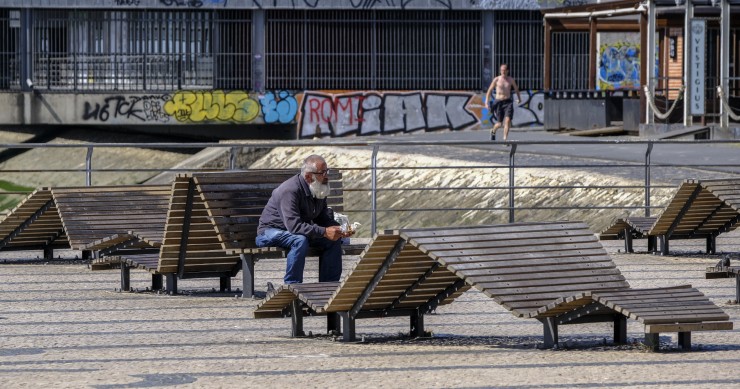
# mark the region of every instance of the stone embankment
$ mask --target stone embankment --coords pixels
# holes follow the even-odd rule
[[[449,226],[508,222],[508,200],[509,171],[506,166],[481,168],[481,163],[420,154],[383,152],[379,155],[377,179],[378,195],[378,229],[390,229],[412,227]],[[515,220],[521,222],[555,220],[585,220],[595,232],[599,232],[615,218],[632,213],[642,215],[643,209],[622,209],[618,207],[634,207],[644,204],[644,192],[641,187],[642,181],[584,170],[543,168],[528,168],[516,172],[516,185],[523,187],[515,192]],[[293,147],[275,148],[252,164],[251,168],[295,168],[300,166],[304,157],[313,153],[324,155],[330,166],[343,170],[343,183],[345,190],[345,206],[352,220],[363,223],[362,236],[369,236],[371,199],[370,149]],[[653,205],[664,205],[672,193],[672,189],[653,189],[651,200]],[[636,188],[588,188],[596,186],[636,186]],[[611,209],[591,209],[591,207],[616,207]],[[587,188],[566,188],[580,185]]]

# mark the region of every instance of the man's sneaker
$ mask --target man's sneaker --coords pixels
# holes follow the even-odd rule
[[[267,282],[267,292],[268,294],[274,292],[275,290],[274,286],[271,282]]]
[[[496,136],[495,132],[491,132],[490,135],[490,137],[491,141],[495,141],[496,140]]]

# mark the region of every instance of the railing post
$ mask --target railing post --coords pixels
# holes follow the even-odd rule
[[[88,146],[87,150],[86,159],[86,186],[93,186],[91,185],[92,163],[93,146]]]
[[[650,217],[650,194],[651,178],[650,174],[651,154],[653,146],[653,142],[648,142],[648,144],[645,156],[645,217]]]
[[[230,170],[236,170],[237,160],[237,153],[238,151],[237,146],[234,146],[230,148],[229,169]]]
[[[374,234],[377,229],[377,156],[379,149],[379,145],[374,145],[371,160],[371,232]]]
[[[509,223],[515,223],[515,203],[514,199],[515,191],[515,155],[517,147],[517,144],[511,144],[510,146],[511,148],[509,156]]]

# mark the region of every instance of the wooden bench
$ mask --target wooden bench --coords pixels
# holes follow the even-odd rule
[[[69,244],[50,189],[46,188],[39,188],[30,194],[18,204],[0,224],[0,250],[8,251],[19,250],[43,250],[43,258],[48,259],[53,259],[53,250],[68,248]]]
[[[682,183],[665,209],[646,231],[650,218],[637,218],[619,219],[600,234],[602,240],[625,238],[625,247],[628,252],[632,252],[632,238],[647,237],[649,249],[656,248],[661,255],[667,255],[669,251],[669,240],[678,239],[706,239],[706,252],[716,253],[716,237],[720,234],[736,229],[740,214],[740,179],[716,179],[714,180],[687,180]]]
[[[166,217],[167,206],[170,190],[169,186],[137,186],[70,187],[42,188],[29,195],[0,225],[0,232],[4,237],[0,247],[6,249],[25,250],[43,248],[47,259],[53,257],[53,248],[66,248],[82,251],[84,259],[96,247],[90,245],[96,241],[105,239],[115,234],[124,234],[134,228],[144,231],[161,227]]]
[[[302,315],[336,314],[342,319],[343,339],[355,340],[354,319],[373,316],[411,315],[412,336],[423,333],[423,315],[441,303],[449,303],[468,287],[474,287],[521,318],[535,318],[543,323],[545,347],[550,347],[558,343],[558,325],[608,321],[614,323],[616,343],[626,342],[626,319],[631,318],[645,324],[646,344],[657,349],[657,333],[678,331],[681,348],[690,348],[690,331],[732,329],[729,317],[698,291],[688,286],[651,289],[632,289],[586,224],[577,222],[553,223],[524,223],[503,225],[388,231],[377,235],[365,251],[354,269],[339,286],[316,284],[289,285],[280,287],[253,311],[255,318],[276,317],[292,317],[293,336],[302,334]],[[329,318],[327,330],[338,329],[335,318]]]
[[[152,289],[162,288],[161,276],[166,276],[166,290],[176,294],[178,279],[219,277],[221,291],[231,290],[231,280],[243,267],[244,297],[252,297],[254,292],[254,262],[264,257],[285,257],[285,251],[277,248],[257,248],[254,241],[259,217],[273,190],[299,170],[251,170],[238,172],[199,173],[178,175],[172,185],[166,220],[157,236],[153,230],[141,235],[138,230],[112,236],[91,243],[88,247],[100,250],[108,256],[96,259],[93,264],[94,269],[121,267],[122,290],[129,290],[129,267],[145,269],[153,273]],[[330,176],[332,189],[328,202],[334,209],[342,210],[341,176],[337,173]],[[155,249],[159,256],[155,267],[151,262],[151,249]],[[345,249],[345,255],[353,254],[351,250]],[[358,253],[356,246],[349,245]],[[137,254],[141,254],[141,265]]]
[[[740,304],[740,266],[714,266],[712,267],[707,267],[705,275],[706,279],[731,278],[735,278],[736,282],[735,291],[736,294],[735,301],[736,304]]]
[[[70,249],[79,250],[95,250],[101,247],[100,243],[110,239],[114,235],[123,236],[133,230],[143,233],[161,233],[162,227],[167,216],[168,204],[171,191],[170,186],[158,185],[135,185],[128,186],[81,187],[77,188],[53,188],[51,192],[57,205],[62,224],[69,240]]]
[[[217,234],[220,250],[229,256],[236,257],[242,271],[244,297],[252,297],[254,293],[254,263],[260,259],[271,257],[285,257],[288,252],[278,247],[258,248],[255,243],[260,216],[274,189],[291,177],[299,173],[299,170],[281,169],[277,170],[252,170],[240,172],[206,174],[196,174],[192,176],[192,184],[203,202],[209,219]],[[327,202],[330,208],[337,212],[344,212],[341,173],[333,170],[329,175],[331,189]],[[369,240],[354,240],[349,244],[342,246],[344,255],[359,255]],[[307,256],[318,256],[318,252],[310,250]]]

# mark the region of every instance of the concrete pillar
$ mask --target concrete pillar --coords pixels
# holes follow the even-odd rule
[[[483,31],[482,41],[483,45],[482,74],[481,86],[483,91],[486,91],[496,73],[495,69],[496,65],[493,62],[493,33],[494,15],[493,11],[483,11],[482,27]]]
[[[260,93],[265,92],[265,84],[266,80],[265,73],[265,26],[266,22],[265,17],[265,11],[260,9],[252,10],[252,82],[251,89]]]
[[[730,75],[729,71],[730,51],[730,5],[729,0],[721,0],[721,4],[720,49],[720,84],[724,92],[725,96],[729,96],[729,79]],[[720,103],[720,127],[727,130],[729,126],[729,114],[725,108],[724,104]]]
[[[647,42],[646,43],[647,49],[645,53],[646,64],[646,68],[644,84],[648,86],[650,92],[653,97],[655,96],[655,62],[656,32],[656,5],[654,0],[648,0],[647,21],[647,31],[642,33],[646,33]],[[646,106],[646,124],[654,124],[654,113],[648,103]]]
[[[693,123],[693,119],[690,113],[691,91],[689,86],[691,66],[690,67],[691,45],[691,19],[693,19],[694,11],[692,0],[685,0],[685,12],[684,35],[684,52],[683,83],[686,87],[684,94],[684,126],[691,126]]]

